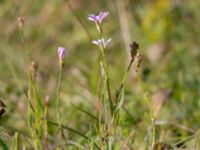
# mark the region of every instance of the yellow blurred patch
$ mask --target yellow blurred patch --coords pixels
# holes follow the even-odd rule
[[[170,26],[172,22],[170,18],[170,16],[171,2],[168,0],[158,0],[153,3],[150,4],[150,6],[147,6],[146,9],[145,13],[143,15],[142,26],[142,30],[150,40],[152,42],[156,42],[162,39],[170,29]]]

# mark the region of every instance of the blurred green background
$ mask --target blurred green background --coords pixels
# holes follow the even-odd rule
[[[112,38],[112,42],[108,45],[107,52],[112,86],[115,90],[120,83],[129,58],[129,45],[133,40],[139,43],[140,50],[144,57],[140,72],[142,80],[145,86],[145,90],[140,87],[133,71],[130,74],[126,87],[125,103],[124,107],[129,111],[132,119],[124,112],[124,118],[121,122],[126,134],[133,128],[138,130],[136,144],[141,144],[147,131],[150,120],[145,100],[147,90],[151,97],[157,93],[165,94],[170,91],[171,95],[167,98],[167,102],[159,113],[159,119],[162,121],[167,121],[183,125],[195,130],[198,130],[200,123],[200,38],[200,1],[196,0],[104,0],[70,0],[66,1],[62,0],[56,0],[52,1],[46,0],[0,0],[0,96],[7,105],[7,112],[5,117],[0,120],[1,129],[12,136],[15,130],[19,130],[26,135],[27,129],[25,128],[26,108],[24,91],[26,90],[28,81],[28,67],[22,42],[19,35],[19,31],[17,23],[17,16],[25,16],[24,32],[32,57],[39,65],[38,79],[39,91],[43,100],[47,94],[50,96],[50,118],[55,118],[55,91],[59,68],[57,54],[57,47],[62,46],[68,49],[62,82],[62,89],[61,93],[62,103],[62,118],[65,123],[83,132],[87,131],[90,127],[91,118],[71,107],[71,103],[77,104],[93,113],[95,112],[95,103],[99,72],[98,67],[98,50],[96,46],[92,45],[91,41],[98,38],[94,24],[87,20],[88,14],[95,13],[102,11],[109,11],[109,15],[105,20],[103,24],[104,37],[108,38]],[[160,131],[160,136],[165,139],[168,143],[174,143],[178,139],[190,135],[190,132],[168,125],[162,125]],[[76,135],[68,133],[68,136],[72,139],[77,139]]]

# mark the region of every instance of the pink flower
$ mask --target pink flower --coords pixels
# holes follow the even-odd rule
[[[67,50],[63,47],[58,47],[58,57],[60,61],[64,59],[66,51]]]
[[[64,66],[64,61],[66,50],[64,47],[58,47],[58,55],[60,68],[61,70]]]
[[[106,16],[108,16],[109,12],[100,12],[99,15],[89,14],[88,17],[89,20],[95,22],[97,24],[101,24],[101,23]]]
[[[100,39],[92,41],[93,44],[101,46],[104,48],[105,48],[107,44],[111,42],[111,38],[110,38],[107,40],[106,41],[103,37],[102,39]]]

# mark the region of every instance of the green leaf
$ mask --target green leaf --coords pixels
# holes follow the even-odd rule
[[[124,88],[122,88],[121,93],[120,91],[118,106],[117,104],[116,111],[118,111],[120,109],[124,101]]]
[[[19,150],[19,144],[18,146],[19,140],[19,134],[20,133],[16,132],[14,138],[14,150]]]
[[[98,118],[89,112],[77,106],[72,103],[72,106],[78,110],[84,113],[90,117],[96,120],[98,120]]]

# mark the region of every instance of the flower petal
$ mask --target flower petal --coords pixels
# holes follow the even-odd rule
[[[108,16],[109,12],[100,12],[99,15],[98,19],[100,23],[101,23],[106,16]]]
[[[65,55],[65,48],[63,47],[58,47],[58,56],[60,60],[63,59],[64,59]]]
[[[89,14],[88,16],[88,20],[95,22],[99,21],[97,20],[97,16],[93,14]]]
[[[112,39],[110,37],[106,42],[106,44],[110,43]]]
[[[99,45],[100,44],[99,41],[93,40],[92,43],[96,45]]]
[[[103,39],[105,38],[100,38],[102,39],[94,40],[92,42],[93,44],[101,46],[105,48],[107,44],[111,42],[111,38],[110,38],[107,40]]]

